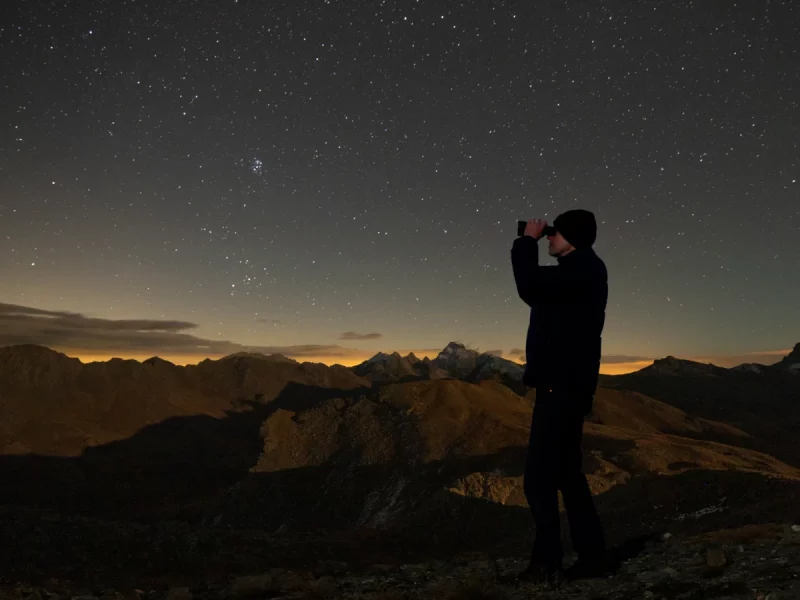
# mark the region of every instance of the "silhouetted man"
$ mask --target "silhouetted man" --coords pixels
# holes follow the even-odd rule
[[[550,228],[544,220],[534,218],[528,222],[523,235],[514,241],[511,253],[513,271],[519,295],[531,308],[526,344],[526,362],[523,379],[524,385],[537,389],[524,482],[524,490],[537,528],[529,567],[518,576],[523,580],[558,581],[564,574],[568,578],[603,576],[608,570],[603,532],[582,466],[581,442],[584,417],[590,413],[599,375],[601,341],[608,291],[606,266],[593,250],[597,229],[594,214],[584,210],[570,210],[558,216]],[[565,573],[562,569],[562,549],[557,490],[562,493],[573,544],[579,561]],[[549,244],[549,254],[557,259],[558,265],[539,266],[537,241],[546,234]]]

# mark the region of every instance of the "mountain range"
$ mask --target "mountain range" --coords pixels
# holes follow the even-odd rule
[[[0,506],[5,510],[45,511],[122,522],[155,523],[179,522],[229,531],[255,530],[303,537],[319,531],[342,531],[355,536],[391,535],[391,548],[413,547],[415,552],[443,552],[453,548],[493,548],[497,551],[524,552],[533,532],[521,485],[535,391],[523,388],[519,364],[451,342],[433,359],[380,353],[353,368],[298,362],[285,356],[242,353],[181,367],[155,357],[142,362],[118,359],[88,364],[38,345],[0,347]],[[600,377],[592,415],[585,426],[585,469],[611,541],[653,531],[698,532],[710,527],[745,525],[764,513],[772,520],[799,520],[796,498],[800,491],[800,453],[793,435],[800,422],[800,344],[777,365],[743,365],[730,369],[668,357],[632,374]]]

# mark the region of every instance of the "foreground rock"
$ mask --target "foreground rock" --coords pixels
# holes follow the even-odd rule
[[[339,598],[411,599],[436,598],[451,600],[466,598],[506,599],[541,598],[568,600],[654,598],[759,598],[772,600],[800,598],[800,536],[787,525],[744,528],[691,537],[669,537],[644,549],[639,555],[623,562],[617,574],[610,578],[569,582],[558,587],[501,583],[525,567],[525,561],[515,558],[494,558],[479,554],[465,555],[454,561],[432,561],[419,565],[404,565],[389,574],[354,575],[337,579]],[[706,556],[730,557],[710,564]]]
[[[725,530],[694,536],[665,536],[659,541],[650,542],[639,554],[624,561],[617,574],[609,578],[569,582],[557,587],[508,583],[509,578],[526,565],[519,557],[498,557],[472,552],[445,559],[395,565],[377,564],[362,569],[341,561],[321,561],[304,569],[293,570],[274,568],[250,575],[234,577],[227,582],[197,580],[187,586],[170,586],[166,578],[161,586],[98,588],[69,587],[68,582],[54,580],[37,587],[18,584],[0,586],[0,600],[238,600],[252,598],[383,600],[439,599],[444,600],[482,599],[511,600],[530,598],[565,600],[656,598],[706,598],[786,600],[800,597],[800,528],[789,524],[771,524]]]

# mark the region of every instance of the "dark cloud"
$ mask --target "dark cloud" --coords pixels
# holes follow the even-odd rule
[[[525,353],[524,349],[515,348],[510,350],[509,349],[508,355],[511,356],[516,356],[523,357]]]
[[[0,303],[0,320],[16,321],[20,319],[32,318],[42,324],[49,325],[56,323],[73,323],[85,328],[113,331],[143,331],[162,332],[177,331],[198,327],[193,323],[180,321],[158,320],[117,320],[93,318],[89,318],[77,313],[61,311],[50,311],[17,305]]]
[[[502,357],[503,355],[503,350],[499,349],[495,349],[491,350],[488,350],[484,351],[484,354],[495,355],[493,356]]]
[[[343,340],[360,340],[370,340],[382,338],[382,334],[378,333],[374,333],[360,334],[355,332],[349,331],[341,334],[338,339]]]
[[[257,352],[265,354],[281,354],[292,357],[321,356],[345,358],[362,355],[361,351],[336,345],[248,346],[229,341],[205,339],[183,332],[198,327],[195,323],[170,320],[118,320],[87,317],[79,313],[46,310],[16,305],[0,303],[0,346],[23,344],[36,344],[53,348],[63,348],[86,351],[193,355],[222,355],[240,352]]]

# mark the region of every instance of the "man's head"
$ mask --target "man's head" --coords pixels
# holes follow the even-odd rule
[[[555,257],[561,257],[566,255],[575,250],[575,247],[568,242],[558,230],[556,233],[548,236],[547,237],[549,243],[548,248],[549,255]]]
[[[590,211],[579,209],[563,212],[554,220],[553,225],[557,231],[554,235],[548,236],[549,244],[549,255],[557,257],[562,257],[579,248],[592,246],[596,240],[597,228],[595,217]]]

